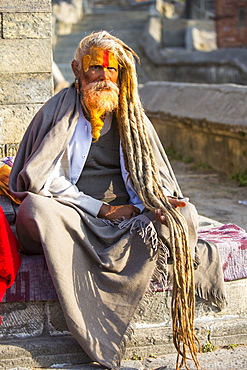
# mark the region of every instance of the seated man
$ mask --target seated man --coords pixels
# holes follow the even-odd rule
[[[136,54],[123,42],[103,30],[85,37],[78,46],[72,65],[76,83],[63,90],[48,101],[35,116],[22,140],[11,174],[10,187],[13,194],[21,200],[17,221],[17,233],[24,253],[31,254],[44,253],[69,329],[73,335],[92,359],[110,368],[117,365],[121,356],[125,335],[152,277],[166,283],[167,275],[167,259],[170,253],[173,260],[173,300],[172,309],[174,332],[174,344],[185,362],[187,346],[198,368],[196,341],[193,325],[194,303],[194,285],[193,262],[197,240],[197,213],[194,206],[184,199],[165,153],[152,125],[145,115],[139,98],[135,62]]]

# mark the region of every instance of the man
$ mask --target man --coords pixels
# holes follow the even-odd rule
[[[198,368],[196,341],[193,326],[194,288],[193,262],[197,240],[196,232],[198,223],[196,209],[182,195],[164,151],[154,130],[144,113],[139,97],[134,57],[135,53],[120,40],[103,31],[90,35],[82,40],[78,47],[72,65],[76,83],[56,95],[46,103],[33,119],[21,143],[11,175],[10,186],[12,193],[22,201],[18,214],[17,231],[24,253],[44,253],[70,331],[92,359],[111,369],[119,364],[128,328],[152,277],[166,283],[167,275],[167,259],[170,253],[173,259],[174,272],[173,285],[174,296],[172,308],[174,337],[174,343],[184,363],[188,347]],[[201,283],[198,289],[207,297],[209,289]]]

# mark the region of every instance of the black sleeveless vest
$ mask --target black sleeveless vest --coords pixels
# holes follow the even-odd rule
[[[110,130],[102,136],[96,142],[92,142],[88,157],[79,179],[76,184],[79,190],[92,197],[113,205],[119,205],[128,204],[129,196],[122,178],[120,164],[119,146],[120,142],[119,134],[117,124],[115,119],[113,119]]]

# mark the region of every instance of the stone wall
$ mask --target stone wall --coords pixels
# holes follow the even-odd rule
[[[219,48],[234,47],[247,47],[247,4],[246,0],[215,0],[216,25],[217,33],[217,43]]]
[[[198,84],[167,82],[150,82],[140,88],[140,95],[147,113],[156,129],[164,147],[176,149],[181,156],[185,158],[191,158],[197,163],[201,162],[207,164],[216,170],[229,175],[247,170],[247,87],[227,84],[218,85]]]
[[[70,34],[73,26],[75,24],[83,17],[84,12],[90,13],[92,4],[91,5],[92,0],[51,0],[52,2],[53,31],[52,40],[54,46],[57,42],[57,36],[62,35],[66,35]]]
[[[215,43],[213,36],[214,32],[208,32],[212,26],[212,21],[202,21],[174,19],[167,19],[159,15],[151,15],[146,23],[144,30],[140,38],[140,44],[150,63],[148,67],[148,73],[150,80],[185,82],[216,84],[231,83],[243,85],[247,85],[247,49],[242,47],[223,48],[208,51],[208,46],[212,47]],[[186,30],[181,27],[187,25]]]
[[[0,74],[0,158],[15,155],[20,141],[26,129],[34,115],[38,110],[49,98],[52,94],[52,45],[51,41],[52,25],[51,0],[16,0],[12,2],[8,0],[1,0],[0,7],[0,15],[1,19],[0,30],[0,63],[1,67]]]

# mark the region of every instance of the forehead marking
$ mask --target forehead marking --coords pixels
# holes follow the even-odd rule
[[[103,59],[103,66],[104,68],[108,68],[109,66],[109,52],[108,50],[104,50]]]

